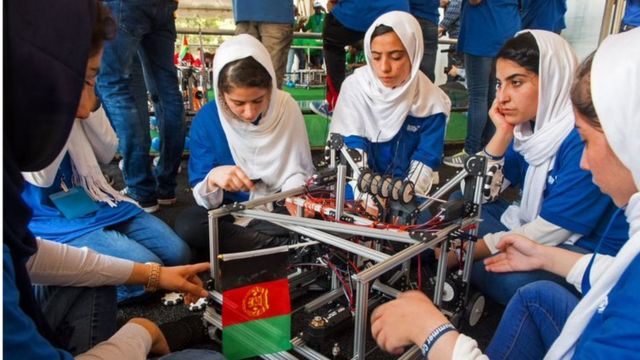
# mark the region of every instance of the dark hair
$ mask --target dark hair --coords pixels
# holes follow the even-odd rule
[[[595,52],[593,52],[580,64],[576,71],[575,77],[571,89],[570,96],[575,109],[586,118],[587,122],[593,127],[597,129],[602,129],[592,100],[591,91],[591,69]]]
[[[371,41],[373,41],[373,39],[377,37],[394,31],[392,27],[382,24],[376,27],[372,33],[371,37]]]
[[[537,75],[539,74],[539,62],[540,54],[538,46],[534,36],[530,33],[526,32],[508,40],[499,51],[496,57],[498,59],[503,59],[510,60],[514,62]]]
[[[111,40],[116,36],[117,24],[110,11],[101,1],[96,1],[96,18],[92,28],[90,49],[89,56],[91,57],[97,54],[103,47],[105,41]]]
[[[219,88],[222,93],[229,93],[233,88],[242,87],[255,87],[263,89],[271,89],[272,85],[272,79],[267,69],[251,56],[234,61],[227,64],[221,69],[219,80]]]

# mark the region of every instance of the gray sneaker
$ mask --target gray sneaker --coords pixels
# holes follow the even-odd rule
[[[462,151],[458,153],[451,156],[445,156],[443,159],[443,163],[448,166],[458,168],[463,168],[466,161],[469,157],[469,153],[468,155],[463,149]]]

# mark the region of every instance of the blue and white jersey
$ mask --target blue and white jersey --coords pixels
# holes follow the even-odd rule
[[[107,203],[97,202],[98,210],[89,214],[72,219],[67,219],[48,197],[52,194],[62,191],[62,181],[69,187],[73,187],[71,182],[72,176],[71,159],[68,152],[60,165],[53,184],[47,188],[39,187],[26,182],[22,195],[23,200],[33,211],[33,216],[29,224],[29,228],[35,236],[62,243],[68,242],[81,236],[108,226],[120,223],[132,218],[144,210],[131,203],[124,201],[118,202],[116,207],[110,207]]]
[[[409,169],[411,160],[417,160],[427,165],[433,169],[437,169],[441,164],[444,146],[446,123],[446,114],[438,113],[422,118],[408,116],[399,131],[391,140],[384,142],[375,142],[362,136],[347,136],[344,143],[349,147],[363,150],[368,154],[368,167],[375,172],[392,175],[396,177],[406,177]]]
[[[580,161],[584,146],[575,128],[564,140],[557,153],[553,169],[548,174],[546,187],[543,194],[540,216],[547,221],[572,232],[584,235],[575,244],[587,249],[593,251],[603,235],[606,236],[606,245],[602,249],[602,253],[614,256],[628,238],[628,224],[624,215],[617,216],[607,233],[605,232],[611,218],[617,209],[610,197],[602,193],[593,182],[591,172],[580,169]],[[512,186],[523,187],[528,165],[523,156],[516,152],[511,144],[505,155],[505,178],[509,180]]]

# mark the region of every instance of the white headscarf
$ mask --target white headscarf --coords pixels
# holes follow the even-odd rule
[[[637,155],[640,150],[640,121],[640,47],[640,28],[627,32],[610,36],[603,41],[594,58],[591,73],[591,91],[593,102],[608,143],[616,155],[632,173],[636,187],[640,188],[640,159]],[[630,227],[630,237],[615,257],[612,263],[605,271],[573,310],[560,335],[547,354],[546,359],[567,359],[572,358],[579,338],[599,307],[606,305],[608,295],[628,266],[640,254],[640,193],[636,193],[631,198],[625,210]]]
[[[289,188],[301,185],[313,173],[313,166],[308,138],[303,116],[297,104],[289,94],[278,89],[276,85],[276,76],[269,53],[259,41],[251,36],[244,34],[233,37],[222,44],[216,52],[213,65],[215,88],[217,92],[216,102],[220,119],[235,163],[252,179],[262,179],[261,183],[256,184],[256,190],[250,194],[252,198],[278,192],[284,185]],[[219,89],[219,74],[226,64],[250,56],[259,62],[268,72],[272,79],[272,88],[268,108],[257,125],[241,121],[230,112]]]
[[[423,117],[443,112],[448,116],[450,112],[450,101],[446,94],[429,80],[419,69],[423,54],[423,40],[421,28],[416,19],[407,12],[393,11],[381,15],[367,30],[364,41],[364,49],[368,65],[358,69],[344,81],[332,118],[331,131],[347,136],[352,135],[362,136],[373,142],[387,142],[396,135],[408,115]],[[392,27],[407,51],[412,66],[410,76],[403,84],[393,89],[385,87],[377,77],[371,65],[372,59],[370,44],[373,31],[380,25]]]
[[[575,119],[570,98],[570,91],[577,62],[576,55],[568,43],[560,36],[552,32],[540,30],[525,30],[516,35],[528,32],[534,36],[539,49],[538,92],[538,102],[534,132],[528,122],[516,126],[514,132],[514,149],[521,154],[529,165],[526,173],[520,206],[510,206],[503,214],[501,218],[502,223],[510,229],[516,228],[535,219],[540,212],[543,194],[546,184],[549,171],[553,169],[557,152],[564,140],[570,133],[574,127]]]

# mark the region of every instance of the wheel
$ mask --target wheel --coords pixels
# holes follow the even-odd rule
[[[484,310],[485,304],[485,297],[481,293],[477,292],[470,297],[465,309],[465,314],[464,318],[466,319],[469,326],[473,327],[478,323],[482,316]]]
[[[410,181],[406,180],[404,180],[400,192],[400,200],[403,204],[407,204],[411,202],[414,198],[415,195],[414,190],[415,185]]]
[[[390,191],[392,187],[393,182],[392,177],[388,176],[383,178],[381,186],[379,191],[380,193],[379,195],[384,198],[388,198],[390,195]]]
[[[375,174],[377,175],[374,175],[371,181],[370,188],[368,193],[372,195],[379,195],[380,193],[381,187],[383,180],[383,176],[379,174]]]
[[[357,186],[358,190],[362,193],[367,193],[369,192],[373,176],[373,174],[371,170],[367,169],[362,169],[360,175],[358,179]]]
[[[390,186],[389,195],[390,193],[390,198],[394,201],[399,201],[400,197],[400,192],[402,187],[403,181],[401,178],[394,178],[391,183]]]
[[[448,303],[454,300],[457,296],[455,284],[454,282],[448,279],[447,279],[444,284],[442,295],[442,301],[446,303]]]

